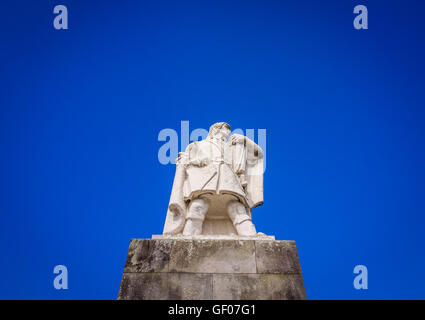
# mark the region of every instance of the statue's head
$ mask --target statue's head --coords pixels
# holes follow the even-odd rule
[[[228,138],[231,132],[231,130],[230,125],[225,122],[219,122],[212,125],[209,130],[209,135],[208,133],[207,139],[211,139],[213,138],[225,141],[227,141]]]

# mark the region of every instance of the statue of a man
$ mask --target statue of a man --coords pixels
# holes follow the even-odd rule
[[[257,234],[256,229],[252,221],[251,209],[263,204],[263,152],[259,146],[243,135],[235,134],[228,140],[231,131],[229,125],[223,121],[212,125],[205,140],[192,142],[185,151],[180,153],[176,163],[176,172],[163,234],[178,234],[189,235],[216,234],[248,236],[253,236]]]

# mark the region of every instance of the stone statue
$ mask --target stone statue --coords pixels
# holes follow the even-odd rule
[[[191,143],[184,152],[180,152],[176,164],[176,169],[163,235],[152,235],[152,239],[132,239],[130,244],[119,291],[118,299],[167,300],[252,300],[307,299],[295,241],[277,241],[274,236],[268,236],[257,232],[252,220],[252,209],[263,204],[263,189],[264,155],[260,147],[243,135],[233,134],[229,140],[230,127],[227,123],[222,122],[211,125],[207,139]]]
[[[263,204],[263,181],[264,155],[260,147],[247,137],[235,133],[228,139],[231,132],[229,124],[223,122],[213,124],[210,128],[208,136],[204,140],[191,143],[184,152],[180,152],[176,164],[176,171],[163,232],[164,235],[182,235],[186,236],[201,235],[220,235],[253,236],[260,235],[252,222],[252,209]]]

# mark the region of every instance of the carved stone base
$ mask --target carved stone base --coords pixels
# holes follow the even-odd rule
[[[130,245],[119,292],[118,299],[147,300],[177,299],[192,300],[246,300],[285,299],[306,299],[306,295],[295,241],[278,241],[258,238],[246,240],[234,239],[189,239],[168,237],[160,239],[132,239]]]

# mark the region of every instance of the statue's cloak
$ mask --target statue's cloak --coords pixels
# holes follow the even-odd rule
[[[163,234],[178,234],[182,232],[185,223],[187,207],[191,200],[203,194],[231,194],[235,196],[250,209],[254,208],[263,204],[263,186],[264,156],[261,148],[248,138],[244,137],[244,143],[235,143],[227,142],[222,149],[212,141],[206,140],[195,142],[189,145],[185,152],[180,153],[176,163],[176,170],[165,223]],[[242,171],[245,175],[246,187],[242,186],[237,174]],[[207,164],[203,165],[204,160]]]

